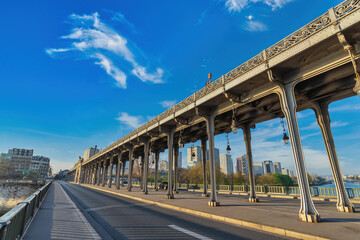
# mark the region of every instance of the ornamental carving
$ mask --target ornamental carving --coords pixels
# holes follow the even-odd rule
[[[347,0],[349,1],[344,1],[344,2],[335,7],[334,8],[335,15],[338,19],[339,18],[347,14],[353,10],[357,8],[359,8],[360,4],[360,0]]]

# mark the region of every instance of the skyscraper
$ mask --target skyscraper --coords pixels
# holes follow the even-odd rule
[[[231,156],[232,155],[226,154],[220,154],[220,168],[221,172],[222,172],[227,175],[231,173],[233,173],[233,162]]]
[[[215,164],[218,166],[220,166],[220,157],[219,150],[218,148],[214,148],[215,156]],[[207,149],[206,154],[206,160],[209,160],[209,149]]]
[[[236,169],[237,167],[236,171],[242,173],[240,174],[244,174],[248,175],[248,167],[247,154],[245,154],[240,157],[241,158],[236,158]]]
[[[263,163],[261,162],[255,162],[257,163],[253,163],[254,175],[262,175],[264,174],[264,170]]]
[[[263,164],[264,174],[269,174],[270,172],[270,174],[275,172],[274,170],[274,166],[272,161],[270,160],[267,160],[263,161]]]
[[[289,170],[284,168],[282,168],[281,171],[281,173],[285,175],[289,175]]]
[[[187,167],[190,168],[194,166],[198,163],[201,162],[201,148],[198,146],[187,147]]]
[[[160,170],[164,171],[168,171],[168,162],[163,160],[161,161],[160,162]]]
[[[277,173],[281,174],[282,173],[281,168],[281,163],[279,162],[274,162],[274,172]]]

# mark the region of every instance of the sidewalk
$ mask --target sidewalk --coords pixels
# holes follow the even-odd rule
[[[74,204],[57,181],[54,181],[51,186],[43,203],[33,220],[23,239],[32,239],[36,240],[49,239],[101,239]]]
[[[321,215],[322,223],[307,223],[299,221],[298,214],[300,203],[298,199],[285,199],[264,197],[260,197],[260,203],[248,203],[247,196],[231,195],[219,195],[220,207],[207,207],[208,198],[202,198],[200,193],[196,193],[185,191],[180,191],[179,194],[175,194],[175,199],[165,199],[166,192],[149,189],[149,195],[144,195],[139,188],[134,187],[132,192],[128,192],[125,188],[118,190],[113,188],[94,186],[95,185],[82,184],[82,186],[101,191],[110,193],[136,200],[154,204],[158,206],[205,217],[229,223],[248,227],[291,237],[303,239],[319,239],[323,238],[334,239],[359,239],[360,233],[360,212],[352,213],[341,213],[337,211],[334,202],[314,201],[317,209]],[[360,210],[360,204],[355,204],[355,209]]]

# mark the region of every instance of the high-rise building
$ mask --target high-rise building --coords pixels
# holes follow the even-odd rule
[[[284,168],[282,168],[281,171],[282,174],[285,175],[289,175],[289,170]]]
[[[187,167],[190,168],[196,165],[201,162],[201,147],[197,146],[187,147]]]
[[[168,162],[163,160],[161,161],[160,162],[160,170],[164,171],[168,171]]]
[[[214,148],[215,156],[215,164],[218,166],[220,166],[220,155],[219,150],[218,148]],[[207,149],[206,154],[206,160],[209,160],[209,149]]]
[[[255,162],[257,163],[253,163],[254,175],[264,175],[264,170],[263,163],[261,162]]]
[[[240,157],[241,158],[236,158],[236,172],[241,172],[239,173],[244,174],[248,175],[248,167],[247,154],[245,154]]]
[[[269,174],[270,172],[270,174],[275,172],[274,170],[274,166],[272,161],[270,160],[267,160],[263,161],[263,164],[264,174]]]
[[[19,175],[23,173],[23,171],[26,171],[30,169],[31,159],[33,155],[33,149],[22,149],[15,148],[7,150],[9,155],[10,155],[10,165],[11,167],[10,174],[14,174]]]
[[[289,176],[291,177],[295,177],[294,171],[290,170],[289,171]]]
[[[90,158],[95,155],[95,154],[99,152],[99,148],[98,150],[96,145],[95,148],[91,147],[87,149],[84,150],[84,156],[83,154],[84,161]]]
[[[274,172],[277,173],[281,174],[282,172],[281,167],[281,163],[279,162],[274,162],[273,166],[274,164]]]
[[[231,173],[233,173],[233,162],[231,156],[232,155],[226,154],[220,154],[220,168],[221,172],[222,172],[227,175]]]

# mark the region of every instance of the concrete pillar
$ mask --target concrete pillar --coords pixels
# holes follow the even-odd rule
[[[179,193],[178,190],[178,160],[179,152],[179,148],[178,144],[175,144],[174,147],[174,193]]]
[[[132,189],[132,174],[134,161],[133,160],[133,150],[134,150],[132,146],[129,149],[129,166],[128,183],[128,191],[131,191]]]
[[[259,202],[259,200],[256,195],[255,186],[255,178],[253,168],[252,150],[251,147],[251,135],[250,126],[249,124],[245,124],[243,127],[243,131],[244,139],[246,147],[247,155],[248,169],[249,177],[250,189],[249,202]]]
[[[97,178],[98,174],[98,168],[97,163],[94,164],[94,168],[93,183],[91,184],[95,185],[96,183]]]
[[[216,188],[216,176],[215,169],[216,171],[215,160],[214,140],[214,136],[215,128],[214,123],[215,115],[211,114],[212,115],[205,116],[207,132],[209,145],[209,156],[210,174],[211,192],[210,196],[210,200],[208,203],[208,205],[213,207],[218,206],[220,206],[218,199]]]
[[[102,185],[100,186],[105,187],[107,180],[108,172],[108,168],[107,159],[105,159],[103,165],[103,172],[102,181]]]
[[[112,187],[112,183],[113,169],[114,156],[113,155],[110,159],[110,167],[109,178],[108,187],[110,188]]]
[[[158,176],[159,160],[160,150],[156,150],[155,153],[155,163],[154,178],[154,187],[155,191],[158,191]]]
[[[143,170],[143,188],[142,190],[144,194],[148,194],[148,186],[147,188],[148,182],[148,171],[149,161],[150,143],[150,138],[146,138],[144,142],[144,153]]]
[[[298,124],[296,114],[296,101],[294,91],[294,85],[293,83],[285,85],[279,84],[279,89],[278,93],[280,100],[282,110],[285,116],[289,133],[297,175],[298,182],[300,195],[301,204],[299,212],[299,217],[301,221],[308,222],[320,222],[321,220],[320,216],[315,207],[311,197],[310,188],[307,176],[306,168]]]
[[[126,162],[124,159],[121,164],[122,166],[122,175],[121,186],[124,187],[124,174],[125,170]]]
[[[142,154],[141,157],[141,161],[140,166],[141,164],[140,169],[140,189],[143,189],[144,175],[144,154]]]
[[[174,199],[173,188],[172,190],[173,181],[172,183],[173,178],[172,174],[173,170],[173,146],[174,134],[174,130],[171,130],[167,132],[167,136],[168,154],[168,158],[169,164],[168,162],[169,167],[168,172],[168,187],[166,197],[168,199]]]
[[[117,158],[118,158],[117,164],[116,167],[116,174],[115,185],[117,189],[120,189],[120,179],[121,163],[122,151],[119,151],[118,154]]]
[[[201,140],[201,153],[203,168],[203,181],[204,187],[202,195],[202,197],[209,197],[207,186],[207,175],[206,158],[207,145],[206,142],[206,137],[202,137]]]
[[[101,180],[101,171],[102,165],[100,160],[98,163],[98,166],[97,177],[96,182],[98,186],[100,186]]]
[[[330,124],[331,122],[330,116],[328,110],[328,103],[315,103],[313,109],[317,118],[317,122],[320,127],[325,145],[327,152],[330,164],[335,185],[337,193],[337,210],[341,212],[345,212],[352,213],[356,211],[353,205],[350,201],[343,181],[338,158],[333,137]]]

